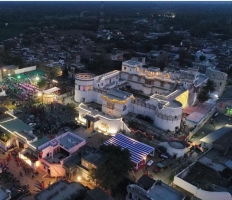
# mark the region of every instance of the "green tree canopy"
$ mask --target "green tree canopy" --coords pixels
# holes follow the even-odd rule
[[[203,55],[202,54],[199,58],[201,62],[202,61],[206,60],[206,57]]]
[[[43,90],[47,87],[47,80],[45,79],[41,79],[37,84],[40,89]]]
[[[206,84],[203,88],[206,92],[210,92],[211,93],[215,91],[215,86],[216,88],[215,82],[209,79],[208,80]]]
[[[120,147],[112,145],[103,145],[99,148],[108,156],[108,161],[102,165],[101,165],[96,169],[92,169],[90,173],[90,177],[98,183],[102,188],[112,190],[117,187],[120,182],[127,176],[129,171],[131,170],[133,166],[131,161],[130,160],[130,153],[128,149],[121,149]]]
[[[209,94],[206,90],[202,89],[198,94],[197,99],[202,103],[203,103],[209,99]]]

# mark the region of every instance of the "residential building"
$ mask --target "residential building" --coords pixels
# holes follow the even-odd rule
[[[200,142],[202,142],[202,148],[209,149],[213,148],[214,147],[219,145],[218,142],[221,143],[221,140],[223,140],[223,138],[227,138],[231,136],[232,134],[231,135],[232,129],[232,125],[226,124],[226,125],[217,130],[214,131],[204,137],[200,139]]]
[[[222,94],[225,88],[227,80],[227,74],[223,72],[217,70],[213,68],[207,68],[206,71],[205,75],[209,77],[209,79],[213,81],[214,82],[216,87],[215,86],[215,91],[217,92],[214,94],[218,96],[216,97],[220,97]]]
[[[179,187],[189,192],[198,198],[204,200],[232,200],[232,192],[230,183],[232,175],[231,156],[232,154],[230,146],[231,142],[231,133],[227,133],[219,139],[214,142],[213,148],[209,150],[204,154],[198,158],[196,162],[195,162],[179,173],[174,177],[173,183]]]
[[[183,200],[185,199],[185,195],[184,195],[178,191],[162,182],[163,181],[157,180],[157,181],[145,175],[144,175],[139,179],[137,184],[131,184],[127,186],[127,191],[128,193],[126,197],[126,200],[149,200],[153,199],[166,200]]]
[[[35,200],[64,200],[68,199],[77,200],[82,200],[85,198],[86,188],[82,185],[81,184],[76,182],[72,182],[70,183],[64,180],[60,180],[47,187],[47,188],[39,192],[34,196]]]
[[[23,149],[28,148],[29,145],[33,142],[37,141],[37,135],[36,137],[33,133],[33,128],[9,113],[8,111],[5,112],[0,114],[0,127],[3,135],[2,136],[1,148],[6,149],[13,145],[17,146]]]
[[[67,132],[63,134],[59,136],[58,136],[51,140],[46,142],[43,144],[35,148],[35,144],[31,144],[32,149],[34,149],[34,151],[38,151],[39,159],[39,164],[40,169],[47,173],[49,176],[54,177],[61,177],[66,175],[65,168],[63,168],[63,166],[66,158],[67,159],[68,158],[80,148],[86,144],[86,140],[85,140],[78,136],[70,132]]]

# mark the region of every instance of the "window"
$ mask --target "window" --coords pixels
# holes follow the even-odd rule
[[[126,70],[126,67],[124,67],[124,70]]]
[[[123,111],[127,110],[126,109],[126,105],[123,106]]]
[[[107,102],[107,108],[112,109],[114,109],[114,104],[109,102]]]
[[[91,85],[88,85],[88,91],[92,90],[91,89]]]
[[[83,91],[86,91],[86,86],[81,86],[83,87]]]
[[[81,85],[80,86],[79,84],[78,89],[81,90]]]

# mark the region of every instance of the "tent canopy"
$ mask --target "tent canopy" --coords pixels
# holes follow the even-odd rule
[[[60,90],[60,88],[56,87],[54,87],[47,90],[44,90],[43,93],[46,94],[50,94]]]
[[[120,146],[121,148],[125,148],[129,150],[131,154],[131,161],[134,163],[139,163],[143,160],[145,160],[148,155],[154,152],[155,149],[154,148],[150,146],[133,139],[124,135],[120,133],[118,133],[118,134],[111,138],[105,142],[103,143],[106,145],[111,145]]]

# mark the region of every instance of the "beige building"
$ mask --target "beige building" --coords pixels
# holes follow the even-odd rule
[[[219,98],[221,96],[225,88],[227,79],[227,74],[223,72],[217,70],[213,68],[207,68],[206,71],[205,75],[209,77],[209,79],[215,82],[216,86],[215,91],[218,93],[216,94]]]

